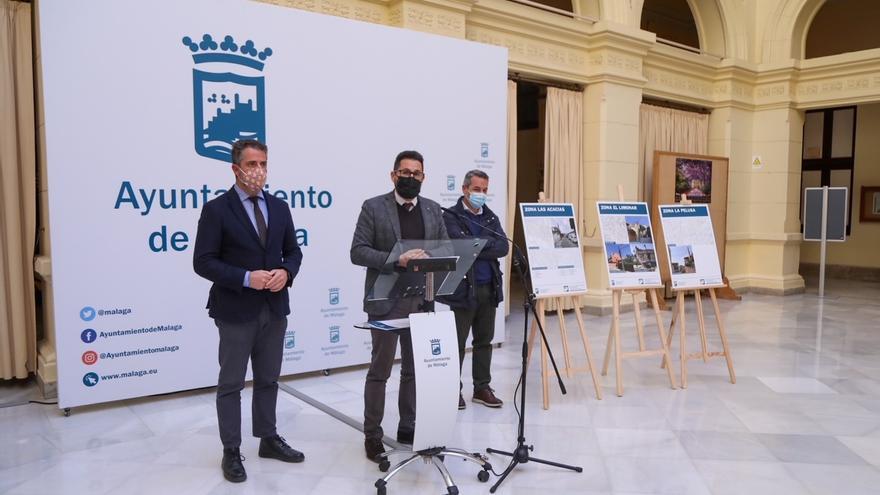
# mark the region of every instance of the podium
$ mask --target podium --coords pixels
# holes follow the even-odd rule
[[[365,329],[396,332],[410,330],[411,335],[416,387],[416,420],[412,448],[397,447],[383,454],[378,468],[387,474],[375,482],[378,495],[384,495],[389,481],[409,465],[421,460],[427,464],[433,464],[441,474],[449,495],[459,494],[458,489],[444,463],[445,456],[459,458],[479,465],[478,481],[487,482],[492,468],[484,455],[446,446],[456,424],[459,389],[459,362],[458,343],[454,317],[451,311],[434,312],[434,297],[452,294],[462,281],[485,244],[485,239],[453,239],[449,240],[400,240],[394,246],[379,275],[366,295],[369,301],[387,301],[391,307],[398,299],[418,297],[423,300],[419,313],[411,313],[407,319],[367,322],[357,327]],[[405,268],[399,266],[398,261],[402,253],[420,249],[420,258],[410,260]],[[403,454],[407,457],[392,467],[389,457]]]

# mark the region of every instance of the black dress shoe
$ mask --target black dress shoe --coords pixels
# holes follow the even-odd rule
[[[242,462],[246,458],[240,454],[239,448],[224,448],[221,466],[225,480],[236,483],[244,482],[247,478],[246,472]]]
[[[366,457],[370,460],[374,462],[381,462],[382,458],[379,456],[384,453],[385,453],[385,449],[381,439],[367,438],[364,443],[365,447]]]
[[[304,462],[304,454],[294,449],[288,445],[283,437],[276,435],[272,437],[261,438],[258,455],[264,458],[270,458],[292,463]]]
[[[411,445],[413,444],[414,435],[414,431],[408,430],[404,430],[398,429],[397,434],[397,442],[402,444]]]

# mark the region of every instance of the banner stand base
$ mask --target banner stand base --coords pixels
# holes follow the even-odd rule
[[[471,453],[461,449],[438,447],[415,452],[386,435],[383,439],[383,443],[393,448],[382,455],[383,459],[379,465],[380,471],[387,472],[391,467],[388,457],[395,454],[411,454],[408,458],[400,462],[384,477],[376,481],[377,495],[385,495],[388,481],[410,464],[420,459],[426,463],[433,463],[440,473],[447,488],[448,495],[457,495],[459,491],[443,463],[445,456],[456,457],[478,464],[482,469],[477,476],[478,480],[482,482],[488,481],[492,467],[487,458],[479,453]],[[363,433],[363,423],[307,395],[285,383],[278,382],[279,389]]]

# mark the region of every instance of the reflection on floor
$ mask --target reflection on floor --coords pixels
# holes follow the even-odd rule
[[[625,397],[615,397],[613,373],[603,379],[605,400],[595,400],[587,373],[565,379],[570,394],[563,396],[553,389],[550,410],[541,410],[540,374],[535,366],[530,370],[526,436],[536,456],[583,466],[581,475],[531,463],[516,470],[497,493],[612,494],[877,494],[880,487],[880,284],[829,281],[825,300],[818,300],[813,289],[804,294],[786,297],[746,294],[741,302],[721,301],[739,383],[729,385],[723,360],[691,361],[688,390],[670,390],[656,359],[625,361]],[[257,440],[247,438],[242,448],[250,479],[240,486],[223,481],[219,467],[220,450],[212,392],[202,391],[78,409],[67,419],[53,406],[33,404],[0,409],[0,493],[23,494],[311,493],[336,495],[374,493],[373,483],[381,474],[364,458],[362,436],[355,430],[283,393],[279,398],[279,431],[297,448],[306,452],[307,462],[293,466],[256,457]],[[507,404],[497,411],[469,402],[450,444],[481,452],[488,446],[509,450],[516,441],[516,414],[510,402],[518,373],[522,322],[518,301],[507,323],[507,342],[494,353],[493,386]],[[362,417],[363,368],[348,371],[288,379],[287,383],[355,418]],[[398,476],[387,488],[390,494],[442,493],[443,489],[434,467],[422,464]],[[452,460],[448,465],[463,494],[488,493],[488,485],[477,482],[475,466]],[[603,353],[609,318],[587,317],[588,332],[597,358]],[[396,382],[390,385],[386,431],[396,430]],[[624,347],[637,347],[631,317],[623,316]],[[549,331],[560,364],[562,360],[558,331]],[[496,469],[506,466],[506,458],[492,456]],[[580,349],[575,332],[569,331],[572,349]],[[244,408],[244,426],[248,430],[249,407]],[[575,353],[575,366],[583,366],[584,358]],[[470,367],[465,365],[466,391]]]

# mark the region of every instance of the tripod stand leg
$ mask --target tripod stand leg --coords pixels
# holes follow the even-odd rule
[[[712,302],[715,316],[717,323],[725,357],[729,373],[730,381],[732,384],[736,384],[736,377],[731,356],[726,333],[721,316],[721,314],[714,288],[710,288],[709,292]]]
[[[529,331],[528,344],[528,350],[526,362],[527,368],[530,362],[530,361],[535,338],[537,333],[537,321],[533,320],[530,327]]]
[[[606,346],[601,374],[603,376],[607,376],[608,372],[609,363],[613,342],[613,332],[614,324],[613,319],[609,326],[609,331]]]
[[[527,461],[531,462],[547,465],[561,468],[571,470],[577,472],[582,472],[583,468],[581,467],[569,465],[564,464],[531,457],[529,457]]]
[[[697,312],[701,345],[701,356],[705,364],[709,359],[709,354],[707,338],[702,304],[701,291],[702,290],[698,289],[694,291],[695,303]]]
[[[572,370],[570,353],[567,338],[567,330],[563,308],[563,302],[564,298],[560,297],[555,299],[556,305],[556,310],[559,322],[565,362],[565,373],[568,378],[572,378]]]
[[[599,383],[594,364],[591,346],[585,332],[585,328],[581,312],[576,300],[574,309],[579,328],[580,334],[587,359],[590,372],[592,378],[597,399],[602,399],[601,387]]]
[[[674,332],[676,323],[677,315],[677,309],[673,308],[669,330],[667,334],[666,341],[666,346],[667,350],[671,349]],[[661,369],[669,365],[671,366],[671,361],[664,357],[661,363]]]
[[[635,321],[636,325],[638,339],[639,345],[639,351],[645,351],[644,333],[643,324],[639,304],[636,297],[636,291],[631,293]]]
[[[684,291],[679,291],[677,295],[677,307],[679,316],[680,332],[680,355],[681,377],[681,388],[687,388],[687,362],[686,339],[686,332]]]
[[[612,295],[613,299],[612,310],[612,320],[614,340],[615,367],[616,379],[616,392],[619,397],[623,395],[622,369],[621,362],[621,348],[619,326],[621,291],[614,291]]]
[[[498,480],[490,489],[490,493],[494,493],[500,485],[512,471],[520,462],[515,458],[514,458],[505,470],[500,476]]]
[[[649,289],[650,298],[655,315],[660,343],[663,352],[662,367],[666,367],[667,374],[670,382],[671,388],[675,389],[676,385],[674,376],[671,365],[669,350],[669,342],[664,334],[664,329],[660,312],[660,308],[658,304],[658,300],[655,289]]]
[[[548,358],[548,352],[547,345],[543,338],[542,339],[540,344],[541,352],[541,362],[543,397],[543,410],[549,410],[549,381]],[[545,307],[543,300],[539,300],[537,309],[539,322],[539,326],[541,329],[546,328]]]

